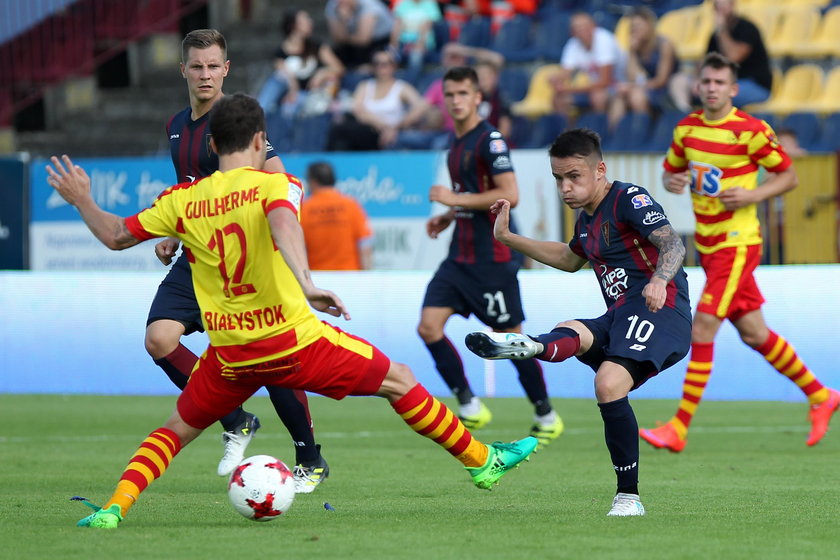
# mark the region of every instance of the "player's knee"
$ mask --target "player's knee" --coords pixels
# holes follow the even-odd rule
[[[407,365],[395,362],[391,362],[389,370],[377,394],[386,398],[393,402],[397,400],[403,396],[418,383],[412,371]]]
[[[744,343],[752,348],[758,348],[766,341],[769,336],[769,331],[765,330],[763,332],[759,331],[740,332],[740,338]]]
[[[428,344],[439,340],[443,337],[443,333],[440,329],[435,327],[427,322],[421,321],[417,327],[417,333],[424,342]]]
[[[154,322],[146,328],[144,344],[146,350],[151,357],[156,360],[165,357],[176,349],[180,341],[180,336],[175,335],[166,329],[156,328]]]

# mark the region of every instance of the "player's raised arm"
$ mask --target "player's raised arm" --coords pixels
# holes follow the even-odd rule
[[[60,161],[56,156],[51,157],[51,164],[46,166],[48,176],[47,181],[62,197],[66,201],[77,209],[90,230],[104,245],[113,250],[121,250],[138,244],[140,241],[131,234],[126,226],[125,219],[114,214],[101,210],[93,199],[90,192],[90,180],[86,172],[79,166],[75,165],[67,155],[63,155]]]
[[[491,206],[490,210],[496,217],[494,224],[494,235],[497,240],[507,246],[542,263],[571,273],[578,270],[587,262],[572,252],[567,243],[550,241],[539,241],[511,232],[509,228],[510,218],[510,202],[501,198]]]
[[[293,211],[284,207],[272,209],[268,214],[268,218],[273,240],[301,287],[305,296],[314,309],[336,317],[343,316],[346,320],[350,320],[350,315],[340,298],[331,291],[321,289],[315,286],[310,273],[302,228]]]

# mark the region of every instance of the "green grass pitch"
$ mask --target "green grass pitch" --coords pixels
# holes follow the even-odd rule
[[[163,423],[174,405],[174,397],[0,395],[0,558],[228,558],[325,559],[329,558],[392,559],[631,559],[836,558],[840,521],[840,425],[815,448],[806,448],[806,405],[774,402],[703,402],[684,453],[676,455],[641,445],[641,491],[648,514],[645,518],[606,518],[616,482],[603,440],[603,428],[595,401],[554,399],[567,427],[563,436],[488,492],[475,489],[459,464],[433,443],[412,433],[381,399],[352,397],[340,403],[317,397],[310,398],[318,438],[331,468],[331,477],[313,494],[299,496],[284,518],[259,524],[240,517],[227,502],[226,481],[214,474],[222,448],[217,425],[180,453],[164,476],[152,484],[116,531],[98,531],[74,527],[89,511],[68,498],[80,494],[99,504],[107,499],[128,459],[144,436]],[[487,399],[495,420],[476,435],[486,442],[515,439],[528,433],[531,409],[524,399]],[[290,440],[265,397],[256,397],[246,407],[261,417],[263,426],[250,446],[248,454],[270,453],[288,462],[294,460]],[[677,402],[640,400],[632,402],[642,427],[669,418]]]

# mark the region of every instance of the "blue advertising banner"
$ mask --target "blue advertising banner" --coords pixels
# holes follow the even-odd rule
[[[29,253],[28,244],[29,232],[28,228],[29,212],[28,182],[26,178],[27,166],[23,157],[14,157],[0,158],[0,210],[0,269],[23,269],[28,268]]]
[[[427,195],[429,187],[434,183],[442,159],[439,153],[420,152],[416,153],[316,154],[282,157],[287,170],[304,180],[308,164],[317,160],[328,160],[336,169],[337,188],[360,201],[369,215],[378,240],[374,258],[377,268],[426,268],[426,263],[417,259],[430,253],[423,250],[425,221],[429,216],[432,208]],[[122,252],[113,252],[103,247],[90,235],[75,209],[69,206],[46,182],[46,159],[34,160],[31,167],[31,267],[37,270],[163,270],[153,253],[153,240]],[[176,180],[171,161],[165,157],[148,158],[84,158],[74,162],[86,170],[90,177],[93,197],[102,208],[121,216],[131,215],[151,205],[157,195]]]

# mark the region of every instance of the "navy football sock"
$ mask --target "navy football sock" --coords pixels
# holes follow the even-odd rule
[[[294,390],[276,386],[266,386],[272,403],[279,417],[287,429],[293,440],[296,452],[296,464],[310,464],[318,459],[319,453],[315,443],[307,396],[304,391]]]
[[[535,357],[538,359],[551,362],[560,362],[575,355],[580,348],[580,339],[578,333],[573,329],[566,327],[554,328],[550,333],[540,335],[532,338],[544,345],[544,352]]]
[[[535,413],[540,416],[550,413],[552,409],[548,396],[542,368],[538,361],[531,359],[526,360],[511,360],[518,373],[520,383],[525,391],[528,398],[535,408]]]
[[[460,404],[468,404],[474,396],[465,375],[463,364],[457,351],[446,336],[440,340],[426,345],[433,358],[436,367],[445,382],[450,388]]]
[[[604,403],[598,403],[604,424],[606,443],[616,472],[618,492],[638,494],[638,472],[639,450],[638,424],[633,410],[630,405],[628,396],[615,401]]]

